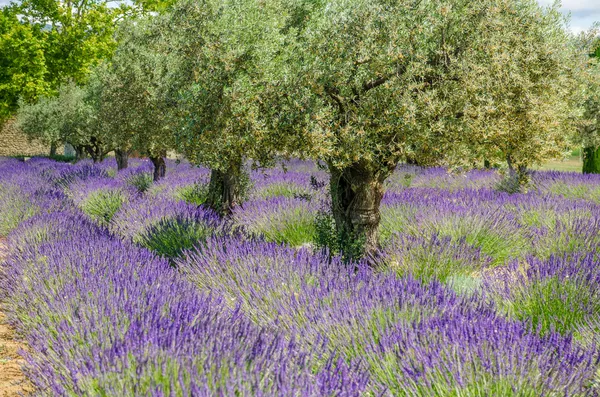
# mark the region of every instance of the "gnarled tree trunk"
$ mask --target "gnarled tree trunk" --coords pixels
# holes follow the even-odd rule
[[[241,203],[243,196],[243,189],[244,185],[243,181],[244,173],[241,160],[231,163],[228,169],[225,171],[214,169],[211,172],[208,194],[206,204],[219,213],[226,215],[231,214],[232,210]]]
[[[117,165],[117,170],[120,171],[125,169],[128,168],[128,162],[129,154],[127,150],[117,149],[115,149],[115,157]]]
[[[57,148],[57,146],[55,142],[51,143],[49,155],[51,157],[56,156]]]
[[[519,165],[516,169],[511,156],[507,156],[508,174],[507,178],[506,191],[510,193],[519,193],[523,191],[523,187],[527,184],[529,176],[528,168],[524,165]]]
[[[102,147],[102,143],[95,137],[91,137],[89,145],[84,145],[84,147],[87,152],[92,159],[94,163],[100,163],[104,158],[105,154]]]
[[[85,149],[83,146],[79,145],[75,146],[74,147],[75,151],[76,161],[79,161],[85,158]]]
[[[165,156],[161,155],[157,156],[152,156],[151,155],[150,160],[153,164],[154,165],[153,180],[155,182],[165,177],[166,173],[166,167]]]
[[[378,251],[379,243],[380,204],[384,193],[383,183],[387,174],[376,173],[368,162],[359,162],[345,168],[339,169],[330,165],[330,185],[332,201],[332,210],[336,226],[337,236],[340,242],[340,246],[347,258],[371,257]]]
[[[598,175],[600,172],[600,147],[584,147],[583,150],[583,165],[582,172],[585,174],[593,173]]]

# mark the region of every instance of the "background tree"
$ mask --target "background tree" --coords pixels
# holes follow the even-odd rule
[[[168,73],[162,85],[166,103],[176,104],[174,125],[178,148],[193,163],[206,165],[212,170],[207,203],[217,211],[227,213],[240,202],[245,178],[244,159],[250,158],[264,166],[272,162],[277,146],[273,136],[267,133],[266,126],[260,111],[260,99],[273,59],[278,53],[283,42],[283,30],[287,20],[286,11],[276,0],[228,0],[224,1],[210,0],[202,2],[184,0],[177,3],[153,28],[162,32],[161,52],[172,54],[164,59]]]
[[[545,132],[559,128],[565,118],[559,114],[569,108],[558,96],[569,91],[569,44],[563,20],[556,8],[543,9],[533,0],[448,0],[442,1],[400,0],[392,2],[377,0],[358,0],[350,3],[340,0],[329,0],[316,5],[302,17],[299,31],[292,29],[288,37],[295,37],[295,45],[290,45],[272,85],[271,116],[280,129],[290,136],[289,143],[309,156],[326,162],[329,169],[333,213],[338,235],[350,244],[350,256],[373,254],[378,246],[379,206],[384,193],[383,183],[400,162],[415,154],[420,157],[419,163],[469,164],[479,158],[481,148],[492,156],[501,139],[490,145],[490,138],[502,131],[496,126],[490,136],[484,128],[492,121],[505,127],[516,121],[531,134],[535,126],[546,125],[544,132],[531,137],[526,134],[504,135],[518,149],[518,141],[533,142],[537,139],[545,140]],[[509,152],[507,147],[497,147],[513,157],[513,165],[526,164],[526,151]],[[503,81],[512,83],[506,88],[492,82],[501,72],[502,67],[508,74]],[[530,154],[537,160],[548,155],[549,151],[537,150]],[[502,95],[519,95],[517,104],[502,100]]]
[[[162,99],[161,82],[165,80],[166,64],[162,59],[165,55],[157,49],[161,32],[153,29],[151,17],[146,16],[134,22],[128,23],[120,31],[120,43],[105,70],[98,69],[102,83],[101,96],[101,118],[104,126],[111,136],[111,140],[122,154],[132,151],[147,155],[154,165],[154,181],[164,177],[166,170],[165,158],[168,150],[174,149],[174,135],[169,123],[172,119],[169,114],[173,107]]]
[[[131,7],[122,4],[118,7],[110,7],[108,0],[69,0],[65,2],[56,0],[25,0],[12,6],[21,16],[22,20],[43,32],[45,45],[44,52],[47,71],[47,80],[54,89],[70,80],[80,84],[86,81],[91,67],[110,56],[116,46],[114,33],[120,21],[131,12]]]
[[[97,110],[93,96],[85,87],[80,87],[73,83],[69,83],[59,87],[58,95],[41,97],[37,103],[29,104],[21,102],[17,117],[17,122],[20,129],[32,139],[37,139],[49,144],[69,143],[76,149],[79,159],[84,153],[88,155],[96,162],[101,161],[112,148],[108,145],[101,132],[101,128],[98,123]]]
[[[527,168],[534,164],[540,165],[546,159],[563,157],[570,152],[569,138],[576,131],[582,97],[581,73],[584,69],[587,58],[584,50],[578,46],[567,29],[567,20],[553,8],[540,10],[537,6],[515,3],[505,11],[513,13],[511,17],[489,22],[491,44],[486,51],[475,54],[475,62],[485,67],[485,71],[475,69],[468,80],[470,96],[469,127],[474,133],[473,138],[469,143],[469,150],[480,155],[476,156],[478,163],[485,159],[497,163],[506,162],[508,169],[507,188],[517,192],[527,179]]]
[[[16,113],[20,97],[27,103],[35,101],[39,95],[45,95],[50,87],[45,79],[47,72],[44,53],[44,43],[40,32],[30,25],[19,22],[15,10],[9,7],[0,9],[0,130],[4,121]]]
[[[590,60],[588,67],[586,69],[586,96],[583,108],[584,108],[583,121],[575,140],[583,145],[583,165],[582,169],[583,173],[600,173],[600,39],[596,38],[591,45]],[[597,32],[595,29],[590,33],[595,36]]]

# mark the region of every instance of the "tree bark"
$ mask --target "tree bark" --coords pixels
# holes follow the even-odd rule
[[[49,156],[52,157],[56,156],[57,148],[57,147],[56,143],[51,143],[50,148]]]
[[[233,209],[241,203],[243,198],[243,183],[244,171],[242,165],[242,160],[231,163],[226,171],[223,171],[215,169],[211,170],[211,175],[206,203],[210,208],[223,215],[230,215]]]
[[[120,171],[125,169],[128,168],[128,162],[129,154],[127,150],[117,149],[115,149],[115,157],[117,165],[117,170]]]
[[[523,187],[527,184],[529,176],[528,170],[526,165],[518,165],[516,169],[513,162],[511,155],[506,157],[508,168],[508,172],[506,188],[505,190],[509,193],[520,193],[523,191]]]
[[[155,182],[165,177],[166,171],[166,167],[165,158],[162,156],[155,156],[157,157],[151,156],[150,159],[154,166],[153,181]]]
[[[345,257],[349,259],[356,259],[362,257],[371,258],[377,253],[379,246],[380,205],[384,192],[383,183],[387,174],[375,173],[367,162],[359,162],[345,168],[339,169],[330,165],[330,185],[332,201],[332,211],[335,222],[338,241]]]
[[[94,163],[100,163],[104,158],[105,154],[103,151],[102,144],[96,137],[91,137],[88,145],[83,146],[89,155],[92,159]]]
[[[79,146],[74,146],[75,151],[76,155],[76,161],[79,161],[85,158],[85,150],[83,146],[77,145]]]
[[[600,174],[600,147],[584,147],[583,150],[583,166],[582,171],[584,174],[588,174],[592,173],[596,174]]]

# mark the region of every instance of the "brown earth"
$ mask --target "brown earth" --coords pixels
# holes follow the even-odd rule
[[[4,314],[0,302],[0,397],[12,397],[28,395],[33,391],[32,385],[28,382],[21,369],[24,361],[18,353],[19,349],[25,349],[25,345],[21,342],[15,340],[15,334],[13,328],[6,323]],[[6,251],[4,240],[0,238],[0,263],[5,255]]]

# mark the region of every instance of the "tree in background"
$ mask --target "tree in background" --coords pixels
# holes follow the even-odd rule
[[[583,145],[583,164],[582,173],[600,173],[600,39],[596,38],[591,46],[592,50],[590,53],[590,63],[586,71],[587,83],[586,98],[584,104],[583,126],[582,124],[576,140]],[[594,30],[592,34],[597,33]]]
[[[165,176],[166,168],[165,159],[168,150],[174,149],[175,136],[170,125],[172,108],[171,104],[164,102],[160,83],[165,80],[166,66],[162,59],[163,55],[157,49],[159,31],[155,31],[150,17],[146,17],[125,25],[120,31],[120,43],[112,58],[103,71],[99,68],[97,72],[101,81],[101,108],[100,117],[103,126],[122,155],[132,150],[148,156],[154,165],[154,181],[158,180]]]
[[[56,0],[25,0],[12,6],[26,23],[41,30],[44,36],[44,54],[47,71],[47,80],[52,88],[56,88],[62,84],[72,80],[79,85],[85,82],[91,68],[101,60],[110,57],[116,46],[114,34],[119,22],[131,12],[131,7],[124,5],[117,7],[109,7],[109,0],[69,0],[65,2]]]
[[[379,209],[384,190],[384,182],[400,162],[418,154],[420,163],[470,164],[484,153],[494,156],[499,151],[515,168],[554,153],[557,130],[566,123],[563,111],[570,115],[571,79],[569,71],[571,50],[564,22],[556,8],[543,9],[533,0],[451,0],[437,1],[401,0],[393,2],[378,0],[330,0],[318,3],[304,3],[297,28],[290,29],[288,39],[296,43],[287,47],[287,55],[283,56],[269,89],[272,97],[268,106],[272,120],[288,138],[291,149],[300,150],[306,155],[326,162],[329,169],[333,216],[340,241],[347,241],[347,256],[373,255],[378,247]],[[499,124],[487,130],[491,122]]]
[[[47,71],[44,52],[45,45],[39,31],[29,24],[21,23],[13,9],[3,7],[0,11],[0,130],[3,123],[16,112],[20,97],[25,103],[30,103],[36,100],[38,96],[46,94],[50,88],[46,78]]]
[[[81,158],[85,154],[89,155],[95,163],[101,161],[112,148],[108,144],[98,123],[96,101],[86,87],[80,87],[73,83],[69,83],[59,87],[57,96],[45,96],[40,98],[38,102],[31,104],[21,102],[17,117],[17,126],[31,139],[36,139],[49,144],[55,144],[59,142],[65,142],[70,144],[76,149],[77,157]]]
[[[510,191],[519,191],[528,178],[528,166],[541,164],[544,160],[563,157],[571,151],[569,139],[577,129],[583,90],[581,75],[587,62],[586,51],[577,45],[568,31],[565,18],[554,8],[543,9],[525,2],[514,2],[513,6],[505,11],[514,13],[512,17],[502,19],[490,25],[490,45],[486,51],[478,53],[475,62],[481,65],[470,77],[469,128],[474,132],[473,139],[468,148],[479,162],[486,160],[497,163],[506,162],[509,171],[504,186]]]
[[[260,99],[268,77],[268,69],[273,66],[272,59],[278,55],[284,42],[283,30],[286,22],[286,10],[276,0],[228,0],[224,1],[210,0],[202,2],[184,0],[177,3],[154,27],[160,34],[160,52],[171,56],[160,58],[166,62],[165,70],[169,71],[162,85],[166,103],[174,104],[176,109],[173,122],[178,148],[191,162],[209,167],[211,172],[207,204],[221,213],[227,213],[242,200],[244,181],[247,177],[244,170],[244,160],[250,158],[264,166],[272,162],[278,142],[268,132],[260,110]]]
[[[73,82],[80,85],[86,82],[90,68],[111,55],[116,45],[114,33],[120,21],[132,13],[133,7],[123,4],[118,7],[109,7],[109,0],[80,0],[63,2],[55,0],[25,0],[2,8],[0,18],[0,123],[15,114],[19,103],[29,104],[35,102],[40,95],[57,95],[60,87]],[[50,140],[51,154],[55,152],[57,145],[64,142]],[[65,135],[48,131],[45,137]],[[102,145],[94,145],[89,150],[98,151]]]

